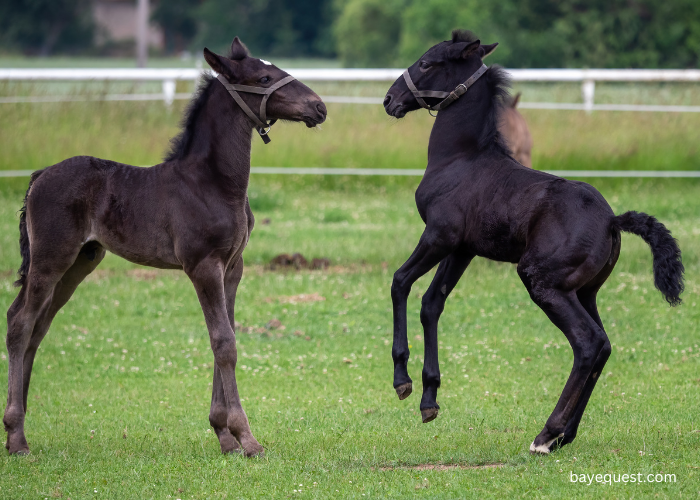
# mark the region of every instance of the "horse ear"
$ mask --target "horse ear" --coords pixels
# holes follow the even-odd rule
[[[483,59],[493,53],[498,45],[498,41],[496,43],[488,45],[482,45],[481,47],[481,51],[483,51],[481,58]]]
[[[233,41],[231,47],[231,60],[240,60],[244,58],[249,56],[249,52],[246,46],[241,41],[237,35]]]
[[[480,47],[480,40],[477,40],[473,42],[462,42],[454,43],[447,49],[448,58],[453,60],[460,59],[465,59],[477,51]]]
[[[519,100],[522,94],[523,93],[519,92],[513,97],[510,107],[514,109],[517,107]]]
[[[203,55],[205,60],[209,65],[212,69],[218,73],[225,73],[225,67],[223,63],[222,58],[205,47],[203,50]]]
[[[214,71],[225,76],[229,79],[236,79],[236,73],[234,66],[237,63],[214,53],[205,47],[203,51],[203,54],[206,61]]]

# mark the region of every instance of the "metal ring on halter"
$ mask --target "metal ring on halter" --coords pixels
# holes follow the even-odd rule
[[[262,128],[262,127],[258,129],[259,135],[263,136],[268,134],[271,129],[271,125],[268,125],[267,128]]]
[[[435,111],[431,108],[427,108],[430,116],[431,116],[436,119],[437,115],[433,115],[432,112],[433,111]]]

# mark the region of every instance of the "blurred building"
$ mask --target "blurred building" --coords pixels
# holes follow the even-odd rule
[[[92,0],[92,13],[96,28],[96,44],[101,47],[112,46],[117,51],[121,48],[132,53],[137,35],[137,0]],[[148,46],[161,51],[164,47],[164,38],[163,31],[155,24],[149,23],[147,35]],[[150,5],[149,20],[154,8],[155,1],[151,0]]]

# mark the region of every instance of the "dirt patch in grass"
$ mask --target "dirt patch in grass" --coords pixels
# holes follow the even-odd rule
[[[494,463],[492,464],[475,465],[453,464],[421,464],[413,466],[383,467],[378,468],[379,471],[408,470],[418,471],[435,470],[441,471],[444,470],[452,470],[483,469],[492,469],[505,467],[505,464],[501,463]]]

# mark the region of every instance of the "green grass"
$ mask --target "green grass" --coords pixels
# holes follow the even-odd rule
[[[221,456],[207,421],[213,361],[201,312],[188,278],[177,272],[147,272],[110,254],[57,317],[37,356],[26,427],[33,454],[24,458],[0,455],[0,498],[425,498],[545,497],[560,498],[695,498],[700,490],[698,340],[700,277],[700,186],[699,180],[592,180],[617,213],[634,209],[658,216],[679,240],[688,273],[684,306],[670,310],[653,287],[649,249],[639,238],[625,234],[619,263],[600,295],[599,307],[615,350],[585,414],[577,440],[551,457],[531,457],[526,450],[553,408],[571,367],[572,354],[564,338],[529,299],[512,266],[476,259],[450,298],[440,324],[440,356],[443,379],[438,420],[424,426],[418,412],[422,350],[419,307],[432,273],[417,282],[409,301],[410,370],[418,393],[399,403],[392,388],[390,285],[393,271],[409,256],[423,228],[412,198],[418,178],[253,176],[249,196],[258,222],[244,255],[247,266],[237,301],[239,356],[238,382],[253,431],[268,452],[262,460]],[[167,109],[160,103],[93,103],[81,104],[2,105],[0,117],[0,169],[36,169],[79,153],[141,165],[157,163],[174,133],[184,102]],[[545,169],[599,168],[696,169],[698,115],[525,111],[535,140],[535,167]],[[329,105],[329,120],[319,131],[288,124],[276,125],[270,146],[254,141],[253,165],[423,168],[431,119],[418,112],[399,122],[389,119],[380,107]],[[18,291],[10,286],[19,263],[17,216],[28,180],[0,179],[0,309],[7,309]],[[569,474],[673,473],[677,483],[585,486],[569,483]],[[269,272],[263,267],[275,254],[296,252],[332,260],[327,271]],[[501,468],[411,469],[422,464],[453,464],[471,468],[496,463]],[[315,293],[324,301],[291,304],[286,297]],[[326,84],[315,87],[321,93],[347,93],[351,89]],[[7,358],[0,353],[0,388],[7,385]],[[266,330],[270,318],[280,318],[285,329]],[[375,95],[379,87],[356,87],[357,94]],[[669,99],[696,99],[677,91]],[[564,100],[572,90],[556,87]]]
[[[152,165],[162,160],[170,138],[177,134],[179,121],[186,103],[180,100],[170,108],[157,102],[129,102],[0,104],[0,169],[35,169],[56,163],[68,157],[85,154],[138,165]],[[658,113],[598,112],[588,115],[583,112],[532,110],[523,110],[534,140],[533,163],[537,169],[586,169],[697,170],[699,113]],[[328,120],[319,129],[308,130],[301,124],[277,124],[272,134],[273,144],[266,146],[256,137],[253,148],[253,166],[424,168],[426,161],[426,145],[433,119],[423,112],[413,113],[401,121],[388,117],[380,105],[329,104]],[[313,82],[312,87],[323,95],[359,94],[364,95],[382,95],[388,84],[356,85]],[[655,102],[652,90],[635,87],[600,86],[601,101],[628,102],[623,96],[629,94],[633,101]],[[0,95],[73,92],[62,83],[41,84],[37,87],[7,83],[0,86]],[[80,92],[159,92],[159,84],[136,85],[116,82],[107,87],[86,83],[81,85]],[[567,86],[549,88],[529,86],[524,89],[533,100],[575,100]],[[669,102],[699,104],[700,94],[696,87],[678,87],[657,90],[662,102],[667,91]],[[192,82],[179,82],[178,91],[191,91]]]
[[[548,457],[531,457],[526,450],[553,408],[571,367],[572,353],[564,337],[531,302],[511,265],[475,260],[451,296],[441,320],[440,349],[443,384],[439,396],[441,415],[431,424],[421,424],[418,409],[423,348],[419,318],[420,298],[432,276],[419,279],[409,300],[410,371],[418,393],[399,403],[392,388],[390,283],[393,271],[409,254],[423,228],[411,198],[416,179],[381,186],[362,181],[253,176],[250,188],[258,222],[245,255],[248,266],[237,299],[237,320],[245,326],[239,332],[238,382],[254,434],[268,450],[262,460],[221,456],[207,421],[213,361],[203,318],[190,283],[181,272],[146,272],[111,255],[58,315],[39,352],[34,373],[26,428],[33,455],[24,458],[1,456],[0,498],[329,498],[469,498],[535,496],[557,498],[695,497],[700,487],[698,468],[698,367],[700,187],[699,181],[608,181],[595,183],[617,211],[639,209],[658,215],[679,239],[688,271],[684,306],[670,310],[652,284],[650,251],[636,236],[624,236],[620,262],[600,295],[599,307],[615,349],[573,444]],[[7,308],[17,292],[10,285],[18,263],[16,216],[25,180],[6,181],[0,190],[1,308]],[[268,272],[261,265],[277,253],[298,251],[309,257],[329,256],[334,266],[328,271]],[[585,486],[568,481],[570,474],[676,474],[676,483]],[[471,467],[496,463],[500,468],[413,470],[421,464],[452,464]],[[315,292],[326,300],[292,304],[285,297]],[[0,364],[0,386],[6,385],[7,361],[3,354]],[[271,317],[280,319],[285,329],[265,330]]]

